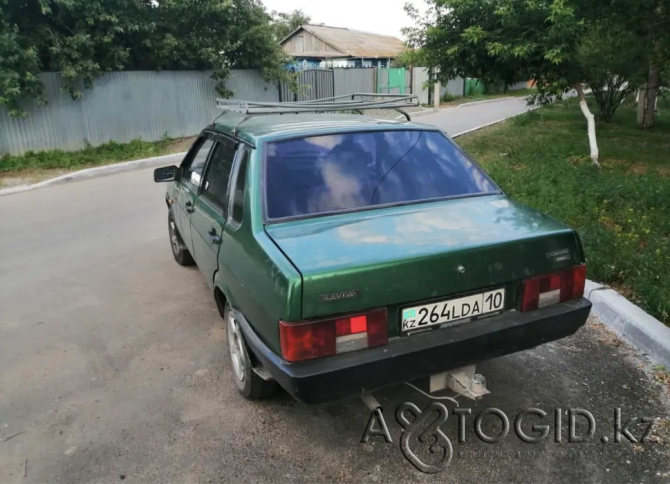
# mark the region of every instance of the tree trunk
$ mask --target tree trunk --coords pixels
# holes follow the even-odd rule
[[[655,121],[655,115],[656,105],[659,87],[659,71],[657,63],[652,63],[650,69],[647,83],[640,89],[637,119],[638,127],[645,129],[653,128]]]
[[[580,108],[582,112],[587,120],[588,128],[588,135],[591,153],[591,157],[593,164],[600,167],[598,159],[599,157],[599,152],[596,135],[595,117],[589,108],[586,99],[582,84],[577,82],[574,87],[578,94]]]

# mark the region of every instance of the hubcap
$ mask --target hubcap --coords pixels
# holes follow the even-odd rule
[[[238,325],[232,312],[233,311],[228,311],[227,318],[227,334],[233,368],[236,377],[240,382],[244,381],[245,375],[245,351],[243,345],[243,339]]]

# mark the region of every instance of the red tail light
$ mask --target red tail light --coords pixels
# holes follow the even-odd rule
[[[334,355],[367,348],[388,344],[388,332],[387,313],[385,309],[367,313],[311,322],[289,323],[281,321],[279,326],[281,347],[283,358],[290,362],[300,361]]]
[[[521,308],[522,312],[529,311],[566,301],[583,297],[586,278],[586,265],[579,265],[568,270],[527,279],[523,281],[523,290]]]

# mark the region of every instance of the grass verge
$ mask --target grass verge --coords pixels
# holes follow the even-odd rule
[[[71,171],[103,165],[140,159],[186,151],[192,142],[193,137],[183,139],[168,139],[152,142],[143,141],[139,139],[126,143],[111,142],[98,146],[70,152],[57,150],[38,152],[28,152],[20,156],[13,156],[6,154],[0,157],[0,187],[13,186],[32,183],[60,175]]]
[[[654,129],[645,131],[637,129],[635,109],[621,106],[612,122],[597,126],[602,168],[598,169],[590,162],[585,120],[573,98],[520,116],[499,125],[458,138],[458,142],[477,159],[506,192],[517,200],[555,217],[578,230],[586,250],[589,278],[613,286],[625,296],[666,324],[670,325],[670,160],[670,119],[665,114],[670,107],[669,99],[659,100],[661,112]]]

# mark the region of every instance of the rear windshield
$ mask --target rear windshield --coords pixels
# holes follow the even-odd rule
[[[428,199],[499,192],[496,186],[449,140],[438,131],[386,131],[340,134],[296,139],[268,144],[267,153],[266,197],[268,217],[272,219],[322,214],[337,211],[368,208],[379,205],[415,202]]]

